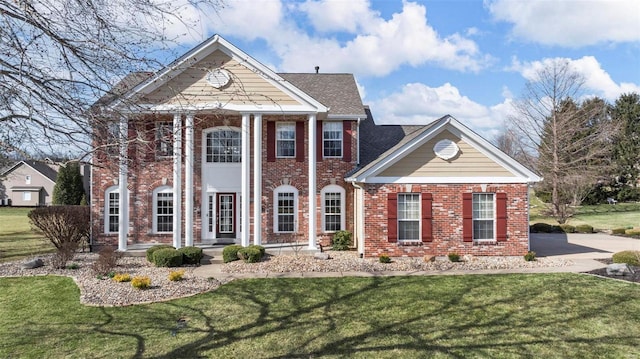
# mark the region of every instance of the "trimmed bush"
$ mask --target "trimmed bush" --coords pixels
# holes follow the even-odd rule
[[[118,274],[114,275],[113,280],[117,282],[127,282],[131,281],[131,277],[129,274],[125,273],[123,274]]]
[[[460,255],[454,252],[447,254],[449,260],[452,262],[460,262]]]
[[[576,226],[576,232],[581,233],[594,233],[594,230],[592,226],[587,224],[584,224]]]
[[[551,225],[546,223],[536,223],[530,226],[530,232],[533,233],[553,233],[562,232],[562,229],[558,226]]]
[[[182,265],[183,261],[183,254],[174,248],[164,248],[156,250],[153,254],[153,262],[156,267],[178,267]]]
[[[614,228],[616,229],[612,229],[612,234],[617,235],[624,235],[626,232],[626,228]]]
[[[87,206],[71,206],[57,206],[41,207],[34,209],[28,213],[28,217],[32,226],[36,228],[40,232],[60,251],[68,250],[73,247],[74,252],[80,243],[88,241],[90,229],[90,208]]]
[[[171,281],[179,281],[183,279],[185,272],[185,270],[178,270],[176,271],[171,271],[169,274],[168,279]]]
[[[613,254],[612,258],[614,263],[626,263],[630,265],[636,266],[640,266],[640,251],[627,250],[619,252]]]
[[[134,277],[131,281],[132,286],[137,289],[143,290],[147,289],[151,287],[151,281],[149,277],[143,276],[136,276],[138,277]]]
[[[224,247],[222,254],[223,254],[223,263],[227,263],[241,259],[238,256],[238,251],[243,248],[241,245],[231,245]]]
[[[151,247],[146,250],[146,258],[148,262],[153,263],[154,263],[154,258],[153,256],[155,251],[168,248],[175,249],[173,246],[166,244],[161,244],[159,245],[155,245]]]
[[[575,233],[576,231],[576,227],[573,226],[568,224],[560,224],[559,226],[563,233]]]
[[[382,263],[391,263],[391,259],[388,255],[384,255],[384,254],[379,256],[379,262]]]
[[[183,255],[183,264],[199,265],[201,260],[203,257],[203,251],[200,247],[187,246],[189,247],[184,247],[177,250]]]
[[[337,231],[334,235],[332,239],[332,246],[333,250],[340,251],[350,250],[349,249],[352,243],[352,234],[348,231]]]
[[[263,255],[263,251],[258,247],[262,247],[260,246],[253,245],[246,247],[242,247],[237,253],[238,257],[242,259],[247,263],[254,263],[259,262]]]
[[[640,228],[636,228],[632,229],[626,229],[625,232],[626,235],[635,236],[636,236],[640,235]]]
[[[526,261],[536,261],[536,252],[532,251],[528,251],[528,253],[524,255],[525,262]]]

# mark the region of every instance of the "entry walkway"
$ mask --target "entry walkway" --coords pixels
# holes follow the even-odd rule
[[[640,250],[640,240],[597,233],[593,234],[531,234],[531,250],[535,251],[538,257],[549,257],[570,260],[574,265],[558,267],[518,268],[510,269],[480,270],[415,271],[352,272],[297,272],[275,273],[222,273],[221,249],[219,254],[213,253],[212,263],[200,266],[193,271],[194,275],[207,278],[211,277],[219,279],[266,278],[306,278],[329,277],[370,277],[393,276],[485,274],[526,273],[552,273],[571,272],[575,273],[591,271],[606,266],[596,259],[610,258],[613,253],[624,250]],[[275,255],[279,252],[267,251]]]

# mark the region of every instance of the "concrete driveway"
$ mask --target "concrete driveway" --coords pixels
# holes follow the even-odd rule
[[[532,233],[530,236],[530,248],[540,257],[552,257],[556,256],[571,259],[597,259],[610,258],[613,253],[625,250],[640,250],[640,240],[631,238],[619,237],[601,233],[585,234],[562,234]]]

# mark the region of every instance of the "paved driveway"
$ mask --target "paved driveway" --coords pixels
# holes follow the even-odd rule
[[[560,234],[532,233],[530,237],[531,250],[535,252],[539,257],[560,256],[569,259],[591,259],[610,258],[612,253],[627,250],[640,250],[640,240],[636,239],[614,236],[600,233],[588,234]]]

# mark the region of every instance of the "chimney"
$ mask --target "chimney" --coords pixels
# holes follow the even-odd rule
[[[319,66],[315,66],[315,73],[318,74],[319,73],[319,69],[320,67]]]

